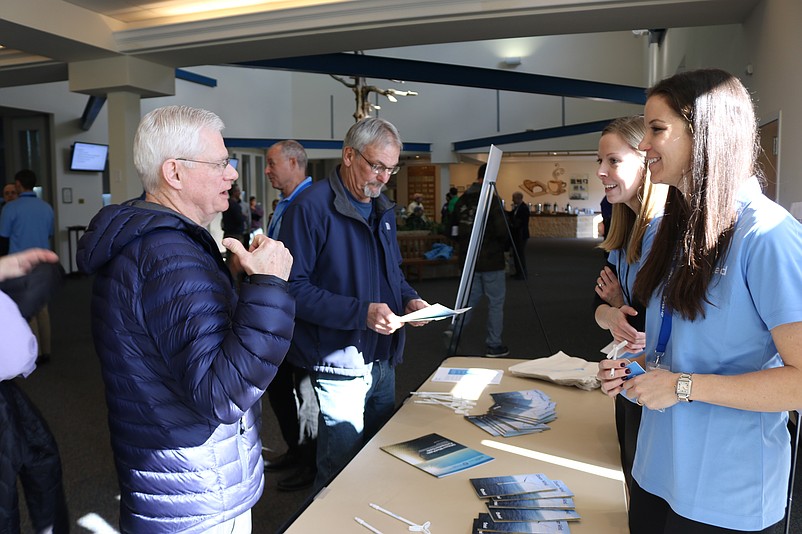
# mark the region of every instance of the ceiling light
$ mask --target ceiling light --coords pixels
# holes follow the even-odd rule
[[[511,57],[506,57],[503,59],[503,63],[507,66],[509,67],[513,67],[521,65],[523,59],[519,56],[509,56]]]
[[[181,4],[173,5],[157,8],[162,15],[169,16],[178,16],[196,14],[229,9],[248,7],[265,3],[264,0],[207,0],[209,1],[185,2]]]

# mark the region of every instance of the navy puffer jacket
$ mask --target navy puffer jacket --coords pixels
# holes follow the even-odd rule
[[[169,209],[143,201],[132,201],[124,205],[104,207],[91,222],[78,247],[77,264],[84,273],[95,273],[92,302],[92,327],[96,351],[100,357],[108,407],[110,432],[121,492],[120,528],[124,532],[200,532],[249,510],[261,495],[264,481],[260,437],[260,399],[284,357],[293,332],[294,302],[287,292],[286,283],[274,277],[260,277],[261,283],[243,283],[238,299],[231,276],[208,231]]]

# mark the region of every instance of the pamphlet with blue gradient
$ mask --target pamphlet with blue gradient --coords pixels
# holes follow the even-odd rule
[[[386,452],[438,478],[453,474],[490,461],[494,458],[460,444],[442,436],[433,433],[408,441],[380,447]]]

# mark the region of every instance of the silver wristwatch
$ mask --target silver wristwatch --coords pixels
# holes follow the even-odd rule
[[[676,394],[679,401],[688,402],[692,402],[690,398],[692,390],[692,375],[683,373],[680,376],[677,382],[676,389]]]

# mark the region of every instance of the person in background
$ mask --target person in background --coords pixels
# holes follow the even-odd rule
[[[223,121],[210,111],[183,106],[167,106],[150,111],[140,122],[134,140],[134,162],[147,198],[105,207],[94,217],[78,244],[77,263],[83,273],[94,275],[91,310],[93,338],[105,385],[110,435],[120,489],[120,528],[122,532],[250,533],[250,510],[262,494],[264,482],[260,435],[261,417],[260,400],[286,353],[293,332],[294,304],[286,285],[293,258],[282,244],[259,234],[247,251],[239,239],[227,238],[222,241],[247,274],[237,294],[231,274],[205,226],[228,206],[227,193],[237,178],[222,138]]]
[[[257,203],[257,200],[255,196],[251,196],[249,200],[251,217],[250,221],[251,240],[256,234],[265,232],[262,225],[264,216],[264,209],[260,203]]]
[[[395,409],[395,367],[402,361],[405,336],[400,316],[429,306],[406,281],[400,268],[401,258],[396,233],[395,206],[382,192],[391,176],[397,173],[402,143],[396,127],[383,119],[368,117],[354,124],[345,135],[341,162],[326,179],[315,183],[289,205],[284,213],[279,236],[295,257],[290,280],[290,290],[297,303],[297,323],[288,357],[291,363],[310,372],[320,409],[318,434],[316,487],[321,487],[343,467],[392,415]]]
[[[271,206],[272,210],[268,217],[268,222],[267,220],[268,228],[275,212],[280,199],[276,198],[271,202]]]
[[[19,194],[17,188],[15,184],[5,184],[2,191],[3,195],[3,203],[7,203],[17,199]]]
[[[241,209],[244,220],[243,238],[243,242],[246,248],[249,246],[251,238],[251,221],[250,202],[245,202],[243,196],[242,197],[243,192],[241,190],[240,195],[239,204]]]
[[[0,215],[2,214],[2,210],[5,205],[10,202],[18,198],[18,194],[17,189],[15,184],[7,184],[3,187],[2,194],[2,199],[0,199]]]
[[[228,208],[223,212],[222,223],[224,233],[224,237],[232,237],[242,242],[244,246],[248,246],[249,238],[248,221],[242,206],[241,197],[241,190],[239,186],[234,184],[229,191]]]
[[[802,308],[795,288],[802,287],[802,226],[785,210],[763,195],[756,175],[759,145],[756,118],[749,92],[736,77],[717,68],[684,72],[661,81],[648,90],[644,118],[648,130],[638,149],[645,151],[652,182],[670,185],[662,221],[635,283],[635,297],[648,304],[646,323],[646,373],[627,380],[624,362],[603,360],[598,375],[608,396],[624,391],[629,398],[644,406],[633,470],[629,518],[631,533],[666,533],[774,532],[785,513],[791,460],[787,411],[802,407]]]
[[[450,215],[453,214],[454,208],[459,198],[459,190],[455,187],[451,187],[450,190],[452,196],[448,204],[448,211]]]
[[[512,237],[512,252],[514,261],[515,271],[512,277],[519,280],[524,280],[527,278],[526,257],[526,243],[530,236],[529,232],[530,212],[528,205],[523,202],[523,193],[519,191],[515,191],[512,196],[513,206],[509,213],[510,217],[510,229]]]
[[[50,240],[53,236],[54,226],[54,216],[52,207],[47,203],[39,198],[34,191],[36,184],[36,176],[34,172],[28,169],[24,169],[15,174],[16,188],[18,195],[17,199],[5,206],[0,217],[0,250],[2,254],[18,252],[32,248],[51,249]]]
[[[404,230],[425,230],[429,227],[422,207],[416,207],[414,212],[408,214],[404,222]]]
[[[291,364],[286,358],[279,367],[278,373],[268,388],[268,399],[277,419],[282,436],[288,448],[286,452],[276,458],[265,460],[265,470],[275,471],[293,468],[293,472],[278,481],[277,486],[280,491],[294,491],[309,487],[314,481],[316,474],[317,422],[319,411],[308,370]],[[280,191],[280,200],[274,210],[268,229],[268,237],[278,239],[284,212],[293,201],[312,184],[312,178],[306,175],[307,155],[302,145],[293,139],[276,142],[268,149],[265,173],[272,187]]]
[[[38,197],[34,191],[36,184],[36,174],[28,169],[24,169],[15,174],[16,188],[19,194],[16,200],[6,205],[0,215],[0,255],[17,252],[33,248],[51,249],[51,240],[54,230],[54,212],[50,205]],[[51,353],[51,327],[48,307],[46,303],[30,320],[32,330],[37,337],[39,349],[38,363],[48,363]]]
[[[62,479],[62,466],[55,438],[37,408],[13,379],[20,375],[27,377],[35,370],[38,351],[36,339],[28,324],[28,318],[21,311],[20,302],[0,290],[0,322],[3,334],[3,343],[0,360],[0,461],[0,532],[20,532],[20,519],[18,484],[22,487],[32,528],[36,532],[69,533],[70,524]],[[32,248],[0,258],[0,282],[4,283],[26,277],[37,267],[55,264],[59,257],[49,249]],[[31,306],[21,306],[33,310],[41,308],[53,294],[54,286],[43,289],[38,287],[35,295],[18,295],[23,298],[38,300]]]
[[[446,194],[445,201],[441,209],[441,223],[445,226],[447,231],[451,229],[448,228],[450,221],[450,216],[453,206],[452,201],[458,194],[457,188],[452,186]]]
[[[609,231],[611,225],[612,209],[612,205],[605,195],[602,199],[600,203],[600,212],[603,220],[599,223],[599,227],[598,231],[599,237],[604,238],[606,237]]]
[[[475,307],[483,296],[487,296],[489,302],[485,342],[486,346],[486,357],[501,357],[509,354],[509,349],[502,341],[504,305],[506,293],[505,264],[505,249],[509,241],[505,214],[498,195],[494,192],[489,208],[485,230],[477,256],[467,307]],[[459,198],[452,215],[452,224],[458,226],[457,239],[460,251],[459,258],[464,263],[471,233],[473,227],[487,164],[479,166],[476,180]],[[474,315],[470,311],[458,317],[455,323],[458,328],[464,328]],[[446,342],[450,345],[453,338],[453,331],[449,328],[445,333]]]
[[[422,203],[423,197],[422,193],[416,193],[413,196],[413,200],[409,204],[407,210],[408,216],[415,216],[419,217],[422,222],[427,222],[427,216],[426,218],[424,207]]]
[[[633,288],[640,264],[647,255],[659,223],[668,189],[666,185],[652,184],[649,179],[644,153],[638,150],[638,145],[645,134],[646,129],[641,115],[616,119],[605,127],[599,140],[597,176],[604,187],[605,197],[612,207],[612,216],[606,239],[598,246],[608,253],[607,262],[596,281],[595,292],[595,320],[600,327],[610,331],[615,343],[627,341],[626,351],[636,353],[642,351],[645,341],[645,307],[633,297]],[[632,483],[631,471],[634,460],[641,415],[641,407],[618,394],[615,399],[616,426],[625,481],[628,490]]]

